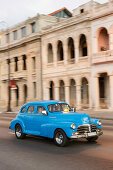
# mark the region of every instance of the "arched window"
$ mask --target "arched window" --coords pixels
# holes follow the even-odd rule
[[[61,41],[58,41],[57,49],[57,53],[58,61],[60,61],[64,60],[63,47],[63,45]]]
[[[75,58],[74,44],[74,42],[72,38],[70,37],[68,40],[68,53],[69,59],[71,59]]]
[[[70,82],[70,103],[71,107],[75,107],[76,105],[76,84],[74,79],[71,79]]]
[[[49,92],[50,100],[54,100],[54,82],[52,81],[51,80],[50,85]]]
[[[101,28],[103,29],[100,29],[98,36],[98,51],[101,52],[99,51],[104,51],[109,50],[109,35],[106,28]]]
[[[80,57],[88,56],[87,49],[87,44],[86,37],[83,33],[80,37],[79,46],[79,51]]]
[[[65,101],[65,92],[64,81],[62,80],[60,80],[59,95],[59,97],[61,101]]]
[[[52,44],[49,43],[48,46],[48,63],[52,63],[53,61],[53,53]]]
[[[88,86],[88,82],[86,78],[84,78],[86,77],[82,78],[81,85],[81,102],[83,107],[88,107],[89,101],[89,97]]]

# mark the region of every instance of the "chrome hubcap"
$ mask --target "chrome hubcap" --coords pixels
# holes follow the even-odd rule
[[[20,137],[21,135],[21,130],[22,129],[18,128],[17,127],[16,132],[17,137]]]
[[[63,142],[63,135],[61,133],[57,133],[56,137],[56,141],[58,144],[62,144]]]

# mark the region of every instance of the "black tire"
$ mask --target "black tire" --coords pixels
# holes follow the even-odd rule
[[[88,142],[95,142],[98,138],[98,136],[94,136],[94,137],[87,138]]]
[[[59,129],[55,131],[54,136],[54,143],[58,146],[62,147],[67,145],[69,141],[69,140],[66,135],[64,131],[60,129]]]
[[[17,124],[15,127],[15,135],[17,139],[21,139],[25,138],[26,135],[22,132],[22,126],[21,128],[20,124]]]

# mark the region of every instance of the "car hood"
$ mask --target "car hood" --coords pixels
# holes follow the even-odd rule
[[[60,121],[64,121],[62,120],[69,122],[69,121],[75,123],[77,123],[88,124],[90,120],[90,116],[84,113],[71,112],[65,113],[61,112],[63,113],[59,113],[58,115],[58,113],[54,115],[59,121],[60,118]]]

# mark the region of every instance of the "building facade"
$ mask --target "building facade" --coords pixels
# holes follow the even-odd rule
[[[84,108],[95,109],[113,109],[113,80],[112,76],[113,68],[112,70],[113,62],[112,58],[113,42],[113,37],[112,33],[113,25],[113,1],[110,0],[108,3],[100,4],[96,2],[92,1],[81,6],[73,10],[73,16],[66,21],[58,23],[50,27],[43,32],[42,39],[42,43],[43,47],[42,56],[43,56],[42,61],[43,74],[42,75],[43,79],[44,99],[49,99],[64,100],[68,102],[71,106],[75,107],[79,110]]]
[[[16,86],[16,88],[11,88],[10,92],[11,96],[10,98],[12,111],[13,110],[14,110],[23,104],[30,101],[37,100],[42,100],[42,95],[43,91],[42,86],[42,65],[41,63],[42,59],[41,48],[42,50],[41,39],[41,31],[43,26],[47,26],[57,22],[58,19],[54,17],[43,15],[39,15],[39,13],[36,17],[32,18],[30,18],[24,22],[21,23],[11,28],[5,30],[1,32],[0,37],[0,91],[0,109],[3,110],[7,108],[8,102],[8,62],[10,62],[10,80],[14,80],[13,81]]]
[[[38,15],[34,18],[30,18],[26,21],[8,30],[1,32],[0,57],[0,108],[6,108],[8,101],[8,74],[7,70],[8,66],[8,59],[10,59],[10,77],[16,82],[16,89],[11,89],[11,107],[13,108],[26,102],[34,100],[42,100],[40,99],[49,100],[62,100],[68,102],[72,107],[76,107],[77,110],[86,109],[109,109],[113,110],[113,11],[113,1],[111,0],[108,3],[100,4],[91,0],[91,1],[73,10],[73,15],[65,8],[62,9],[48,15]]]

